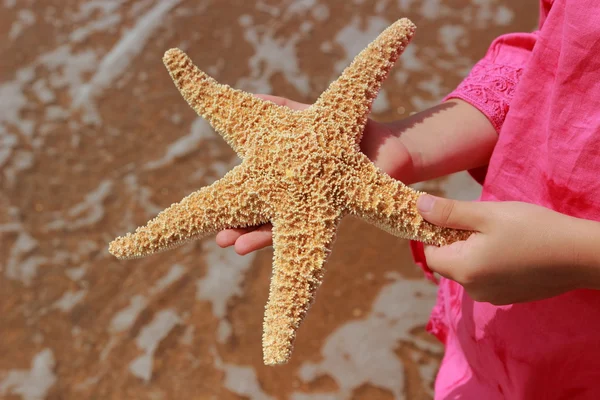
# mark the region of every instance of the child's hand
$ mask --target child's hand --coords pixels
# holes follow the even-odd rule
[[[476,232],[466,240],[442,247],[424,246],[428,267],[445,277],[460,283],[474,300],[501,305],[549,298],[574,289],[586,287],[587,281],[586,250],[582,245],[586,237],[590,237],[588,221],[567,216],[539,206],[520,202],[463,202],[422,195],[417,204],[423,217],[433,224],[460,229],[472,230]]]
[[[399,134],[394,132],[388,125],[369,120],[365,128],[362,140],[360,144],[362,150],[380,169],[394,177],[403,177],[408,175],[412,165],[412,161],[409,152],[400,140],[398,140]],[[261,226],[242,229],[230,229],[219,232],[216,237],[217,244],[222,247],[235,246],[235,250],[239,255],[244,255],[259,249],[272,245],[272,227],[269,223]],[[309,107],[309,105],[293,101],[280,97],[268,95],[258,95],[256,96],[279,105],[301,110]],[[381,147],[385,142],[385,148]]]

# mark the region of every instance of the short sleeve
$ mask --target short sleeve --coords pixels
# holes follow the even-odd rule
[[[486,54],[472,69],[465,79],[459,84],[457,88],[445,97],[444,101],[451,99],[460,99],[472,105],[485,115],[499,135],[510,106],[514,94],[524,70],[530,58],[531,52],[537,40],[538,31],[531,33],[513,33],[500,36],[492,42]],[[483,184],[487,171],[487,166],[467,171],[478,183]]]
[[[537,32],[532,33],[514,33],[501,36],[494,40],[483,59],[476,64],[465,79],[444,100],[456,98],[466,101],[481,111],[490,121],[498,133],[500,132],[521,76],[529,60],[531,52],[536,42]]]

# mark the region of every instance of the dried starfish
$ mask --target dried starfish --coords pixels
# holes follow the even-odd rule
[[[134,233],[116,239],[110,245],[110,252],[121,259],[142,257],[227,228],[254,226],[272,221],[274,256],[272,280],[264,319],[263,354],[266,365],[286,363],[291,354],[296,333],[323,279],[325,262],[330,252],[339,223],[345,215],[355,215],[397,236],[439,245],[465,239],[471,232],[446,229],[426,223],[416,210],[415,203],[421,194],[382,172],[360,151],[359,145],[372,103],[389,71],[414,34],[415,26],[408,19],[401,19],[389,27],[352,62],[311,107],[302,111],[288,109],[219,83],[195,67],[189,58],[179,49],[168,50],[164,56],[164,62],[175,84],[191,107],[218,131],[243,161],[220,180],[191,194],[178,203],[172,205]]]

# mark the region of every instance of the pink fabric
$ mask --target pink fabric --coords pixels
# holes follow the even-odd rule
[[[593,0],[543,0],[540,5],[541,14],[539,30],[533,33],[505,35],[494,41],[484,59],[479,62],[461,85],[447,98],[460,98],[471,103],[486,115],[499,132],[499,140],[487,168],[470,172],[484,184],[481,200],[520,201],[538,204],[572,216],[600,221],[600,2]],[[438,299],[427,328],[446,344],[446,351],[436,382],[436,399],[600,399],[600,291],[579,290],[542,301],[500,307],[473,301],[457,283],[441,278]],[[421,243],[412,242],[411,246],[416,262],[428,270]]]

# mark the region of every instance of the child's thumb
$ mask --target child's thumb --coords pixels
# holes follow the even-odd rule
[[[481,204],[474,202],[470,202],[460,201],[436,197],[428,194],[422,194],[417,201],[417,208],[425,220],[435,225],[451,228],[467,230],[479,230],[485,218],[485,214],[482,209]]]

